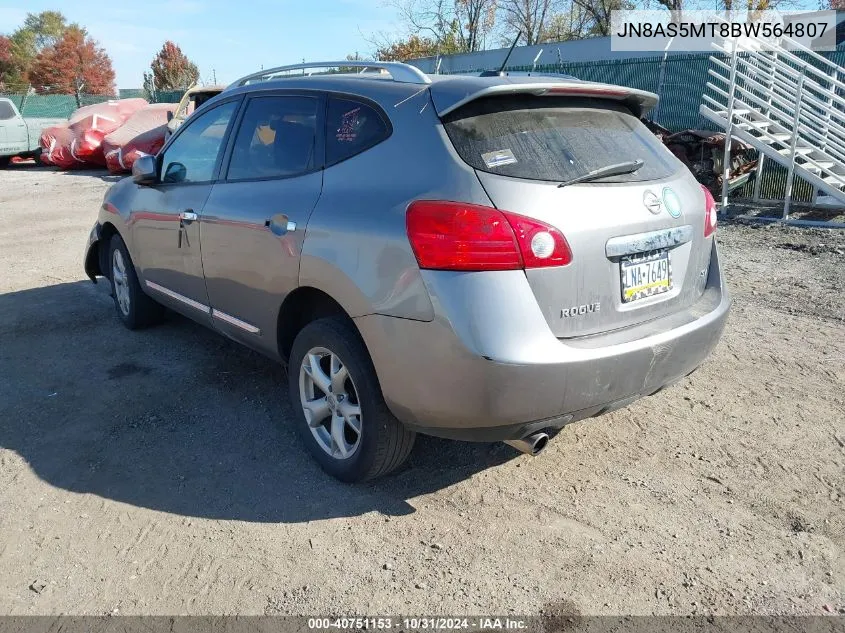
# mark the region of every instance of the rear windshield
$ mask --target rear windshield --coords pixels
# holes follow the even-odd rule
[[[645,164],[634,173],[607,177],[593,182],[631,182],[661,179],[671,175],[679,166],[675,158],[644,125],[621,104],[596,99],[521,96],[505,98],[496,97],[477,100],[447,117],[444,122],[448,135],[462,159],[477,170],[512,177],[548,181],[562,182],[606,166],[641,159]]]

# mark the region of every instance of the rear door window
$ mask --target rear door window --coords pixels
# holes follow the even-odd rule
[[[374,107],[358,101],[340,98],[329,98],[327,117],[326,156],[327,166],[347,159],[368,149],[379,143],[390,135],[390,128],[384,118]]]
[[[268,96],[252,98],[249,102],[241,122],[233,148],[227,180],[234,180],[289,177],[312,171],[317,163],[315,158],[318,98],[305,96]]]
[[[644,164],[637,172],[598,179],[595,183],[644,181],[664,178],[677,171],[679,163],[654,135],[624,106],[606,100],[547,97],[520,96],[509,98],[491,98],[474,101],[447,117],[444,122],[449,137],[463,160],[478,170],[511,177],[546,181],[563,182],[606,166],[636,160],[644,160]]]

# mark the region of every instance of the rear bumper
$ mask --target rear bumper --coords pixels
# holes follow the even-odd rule
[[[506,292],[498,295],[511,299],[506,307],[484,299],[490,288],[475,291],[480,273],[442,279],[444,273],[435,273],[425,278],[435,304],[435,319],[429,323],[373,314],[355,319],[373,359],[387,405],[403,423],[423,433],[458,439],[488,441],[520,438],[540,429],[559,428],[567,423],[606,412],[652,394],[694,371],[715,347],[723,331],[731,303],[720,269],[714,244],[706,287],[698,303],[681,312],[619,331],[576,339],[558,339],[553,336],[535,301]],[[495,283],[501,289],[502,276],[499,272]]]

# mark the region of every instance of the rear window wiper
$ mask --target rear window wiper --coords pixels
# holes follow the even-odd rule
[[[605,177],[633,173],[640,169],[645,162],[640,159],[636,160],[610,165],[596,169],[579,176],[558,184],[558,188],[564,187],[570,185],[594,180]]]

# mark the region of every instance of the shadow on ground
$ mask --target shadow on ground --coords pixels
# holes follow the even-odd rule
[[[175,314],[159,327],[131,333],[118,324],[105,284],[79,281],[0,295],[0,446],[20,454],[39,477],[53,486],[78,493],[87,493],[141,507],[195,517],[272,522],[297,522],[378,512],[397,516],[415,511],[406,500],[443,488],[518,456],[512,449],[500,444],[467,444],[420,437],[407,469],[376,482],[357,486],[342,485],[324,474],[305,452],[295,433],[281,366]]]

